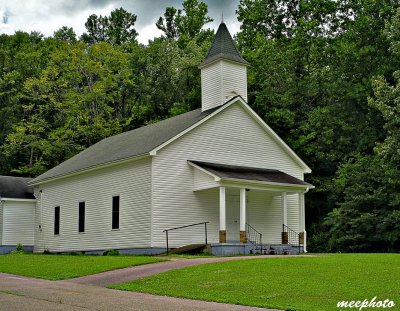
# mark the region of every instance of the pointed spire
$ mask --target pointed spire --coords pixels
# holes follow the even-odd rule
[[[224,23],[224,17],[223,12],[222,10],[221,23],[221,24]]]
[[[244,64],[245,65],[250,65],[247,61],[243,59],[235,45],[235,43],[232,38],[224,22],[222,21],[215,35],[214,39],[210,48],[206,56],[204,61],[200,64],[200,68],[218,59],[225,59]]]

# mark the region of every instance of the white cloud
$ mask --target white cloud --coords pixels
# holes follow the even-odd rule
[[[109,15],[112,10],[121,6],[138,15],[135,29],[139,32],[138,41],[147,45],[148,40],[160,35],[161,33],[155,25],[155,21],[164,13],[165,7],[170,6],[181,7],[177,4],[177,0],[160,0],[152,1],[132,0],[129,2],[122,0],[58,0],[54,1],[46,0],[0,0],[0,33],[11,34],[19,30],[29,32],[34,31],[38,31],[42,33],[46,36],[51,36],[57,30],[63,26],[73,27],[78,36],[85,32],[85,23],[87,19],[91,14],[103,15]],[[209,8],[209,15],[215,19],[213,23],[205,26],[216,29],[220,23],[221,7],[224,6],[224,11],[225,21],[232,35],[238,31],[240,26],[237,21],[234,12],[235,6],[238,1],[226,0],[216,2],[208,0]]]
[[[57,30],[63,26],[72,27],[79,36],[81,34],[86,30],[84,25],[89,15],[94,14],[108,15],[115,7],[112,3],[102,8],[87,8],[69,15],[58,5],[54,2],[44,0],[26,1],[16,1],[10,2],[6,0],[0,0],[0,16],[4,16],[8,12],[8,18],[7,23],[3,23],[3,18],[1,18],[0,29],[0,33],[13,34],[14,32],[19,30],[29,32],[34,31],[38,31],[42,33],[46,36],[51,36]]]
[[[158,29],[155,25],[156,24],[148,24],[150,25],[145,25],[145,26],[137,30],[139,33],[138,40],[140,43],[147,44],[148,42],[148,40],[153,40],[155,36],[156,37],[157,37],[161,36],[162,32],[162,31]]]

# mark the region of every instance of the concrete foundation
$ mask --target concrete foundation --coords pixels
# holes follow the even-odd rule
[[[210,246],[210,250],[211,254],[218,256],[222,256],[241,255],[245,255],[250,254],[250,250],[252,249],[252,246],[248,244],[236,243],[218,243],[216,244],[211,244]]]
[[[16,249],[16,245],[0,245],[0,255],[3,254],[7,254]],[[25,246],[24,244],[24,250],[27,252],[32,253],[33,251],[33,246]]]
[[[166,248],[131,248],[129,249],[116,249],[120,254],[139,255],[157,255],[166,252]],[[105,250],[98,250],[94,251],[86,251],[85,254],[92,255],[102,255]]]

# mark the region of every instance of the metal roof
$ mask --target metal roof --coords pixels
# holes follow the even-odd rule
[[[31,181],[32,184],[54,178],[106,164],[112,162],[132,158],[136,156],[144,155],[203,119],[220,107],[202,112],[200,108],[162,121],[106,138],[91,146],[78,154],[46,172]]]
[[[32,178],[19,177],[7,176],[0,176],[0,197],[3,198],[31,199],[35,199],[33,192],[33,187],[28,185],[28,183]]]
[[[221,23],[218,29],[211,46],[206,56],[204,61],[200,64],[200,68],[218,59],[225,59],[241,63],[246,65],[250,65],[247,61],[243,59],[240,53],[236,47],[234,42],[225,24],[226,23]]]
[[[314,186],[304,181],[294,177],[279,170],[248,167],[241,166],[237,166],[213,163],[196,161],[188,161],[202,168],[212,174],[222,179],[237,179],[249,181],[259,181],[263,182],[284,184],[291,185],[299,185],[314,188]]]

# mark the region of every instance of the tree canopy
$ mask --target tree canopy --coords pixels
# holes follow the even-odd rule
[[[114,45],[120,45],[124,43],[134,42],[138,34],[134,27],[137,17],[135,14],[129,12],[122,8],[112,10],[110,16],[97,16],[96,14],[92,14],[86,21],[85,26],[88,32],[83,34],[81,38],[83,42],[91,43],[108,42]]]
[[[205,41],[210,39],[213,34],[213,31],[209,29],[202,29],[206,24],[214,20],[208,16],[208,8],[206,4],[197,0],[186,0],[182,2],[183,9],[177,9],[173,7],[167,7],[164,14],[164,17],[160,17],[156,23],[157,28],[163,31],[163,37],[170,39],[177,40],[181,48],[186,45],[188,41],[195,39],[200,44]]]

